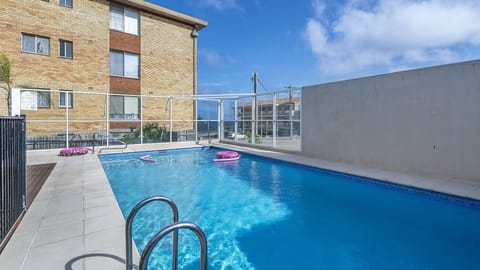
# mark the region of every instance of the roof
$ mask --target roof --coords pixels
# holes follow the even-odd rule
[[[123,5],[131,7],[163,17],[195,27],[199,30],[207,26],[209,24],[206,21],[193,17],[168,9],[155,4],[150,3],[142,0],[113,0],[110,2],[115,2]]]

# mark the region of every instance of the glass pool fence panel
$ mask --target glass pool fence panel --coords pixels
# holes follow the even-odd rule
[[[263,94],[257,96],[256,119],[256,135],[255,144],[268,147],[273,147],[274,114],[273,107],[274,98],[274,94]]]
[[[235,108],[236,100],[224,100],[223,103],[223,133],[219,139],[226,140],[231,140],[232,135],[235,131]]]
[[[134,140],[138,143],[149,143],[170,142],[170,127],[171,123],[170,120],[172,103],[171,98],[165,97],[142,96],[141,99],[142,108],[141,113],[142,125],[142,129],[136,128],[130,136],[130,140]]]
[[[196,141],[195,135],[196,121],[195,99],[188,97],[183,98],[179,97],[171,100],[171,112],[172,110],[171,119],[171,123],[169,131],[171,132],[171,141],[173,142],[192,141]]]
[[[257,103],[256,110],[252,110],[253,104],[251,97],[242,97],[224,102],[224,140],[228,141],[253,144],[287,150],[300,151],[301,143],[300,129],[301,121],[300,108],[301,110],[301,90],[297,88],[291,87],[286,90],[257,95]],[[233,119],[228,117],[230,109],[232,111]],[[252,140],[253,135],[253,128],[255,131],[255,140]],[[255,116],[251,115],[255,111]]]
[[[276,135],[275,148],[287,150],[300,151],[301,149],[301,138],[300,129],[301,117],[300,113],[301,105],[301,93],[299,89],[292,89],[288,91],[283,91],[276,94]]]
[[[93,146],[93,135],[98,133],[96,137],[100,137],[99,135],[106,135],[105,102],[105,95],[95,95],[78,92],[53,90],[26,89],[21,92],[35,92],[37,96],[37,108],[33,107],[21,110],[21,114],[27,115],[27,150],[54,149],[81,146]],[[98,140],[97,145],[102,144],[101,140]]]
[[[181,120],[176,120],[178,121],[173,121],[173,123],[172,128],[173,126],[172,135],[172,142],[196,141],[195,132],[195,121]]]
[[[252,109],[253,101],[252,97],[241,97],[233,101],[233,106],[232,108],[225,106],[230,106],[232,102],[224,103],[224,115],[228,112],[229,108],[232,109],[232,113],[234,114],[233,120],[228,122],[229,123],[224,123],[224,132],[227,132],[224,135],[224,140],[229,141],[243,143],[247,143],[251,142],[252,134],[252,130],[254,126],[252,114]]]
[[[108,134],[107,132],[108,128],[107,115],[108,111],[107,104],[107,95],[103,93],[95,94],[83,92],[65,91],[59,91],[60,97],[59,101],[61,106],[63,106],[68,121],[67,126],[65,129],[65,134],[68,134],[68,147],[90,147],[92,148],[107,145]]]
[[[170,134],[169,129],[170,121],[143,121],[143,144],[149,143],[153,143],[170,142]],[[133,137],[126,138],[125,142],[129,144],[132,139],[140,143],[140,129],[136,129],[133,133]]]
[[[141,143],[140,135],[139,131],[142,124],[141,122],[142,116],[142,100],[139,95],[108,94],[106,94],[106,103],[108,103],[108,135],[107,137],[109,145],[117,145],[128,140],[127,144],[137,144]]]
[[[199,140],[206,140],[219,139],[219,127],[220,129],[218,118],[219,120],[219,101],[215,100],[203,100],[199,99],[197,102],[197,135]]]
[[[199,139],[221,139],[241,143],[249,143],[285,149],[300,149],[300,125],[301,121],[300,108],[300,90],[296,90],[258,95],[257,120],[252,116],[254,103],[252,96],[225,99],[219,98],[200,99],[196,100],[192,97],[162,97],[112,94],[108,93],[52,90],[25,89],[24,92],[36,92],[37,106],[21,110],[27,117],[27,150],[54,149],[78,146],[101,146],[121,144],[121,140],[133,144],[160,142],[195,141]],[[274,116],[274,108],[278,110]],[[274,97],[277,103],[274,107]]]

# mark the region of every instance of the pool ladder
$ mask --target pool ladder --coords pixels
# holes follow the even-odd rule
[[[139,210],[144,206],[153,201],[159,201],[167,203],[171,208],[173,215],[173,223],[165,227],[155,234],[147,244],[140,257],[139,270],[146,270],[149,257],[156,244],[166,235],[173,231],[172,258],[172,270],[177,270],[178,264],[178,229],[188,229],[194,232],[199,239],[200,243],[200,270],[207,270],[207,242],[206,237],[202,229],[198,225],[187,222],[178,222],[178,209],[175,203],[170,198],[162,196],[152,196],[140,201],[131,211],[126,222],[126,270],[134,270],[133,265],[132,240],[132,226],[133,220]]]

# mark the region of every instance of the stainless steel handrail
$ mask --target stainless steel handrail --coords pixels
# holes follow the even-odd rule
[[[162,196],[153,196],[145,199],[139,202],[131,211],[126,221],[126,270],[133,270],[132,249],[132,228],[133,220],[137,213],[142,207],[151,202],[156,201],[160,201],[165,202],[171,207],[173,214],[173,222],[175,225],[178,221],[178,209],[175,203],[170,198]],[[176,270],[178,263],[177,264],[178,256],[178,231],[174,231],[173,238],[172,257],[172,270]]]
[[[129,145],[125,142],[117,139],[116,141],[120,143],[121,143],[122,147],[117,147],[113,146],[111,147],[109,146],[100,148],[98,152],[99,155],[103,150],[122,150],[127,148],[128,146]],[[93,141],[95,141],[97,135],[104,136],[98,133],[95,133],[93,136]],[[107,139],[108,141],[109,139],[109,135],[105,136]],[[102,141],[103,143],[103,138]]]
[[[200,241],[201,252],[200,257],[200,270],[207,270],[207,242],[206,237],[203,231],[200,227],[195,224],[186,222],[179,222],[170,225],[164,228],[160,231],[149,241],[144,250],[142,254],[140,259],[139,270],[146,270],[147,268],[148,260],[152,251],[158,242],[165,236],[172,231],[175,233],[182,228],[190,229],[192,231],[196,234]]]
[[[104,150],[122,150],[127,148],[128,146],[129,145],[125,142],[121,140],[115,140],[118,142],[122,144],[124,146],[122,147],[103,147],[99,149],[98,154],[99,154]]]

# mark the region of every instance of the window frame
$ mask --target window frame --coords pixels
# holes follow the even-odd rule
[[[26,53],[30,53],[40,55],[50,56],[51,51],[50,50],[51,45],[50,38],[50,37],[43,36],[25,33],[22,32],[21,41],[21,51]],[[44,53],[38,52],[38,47],[39,43],[38,39],[40,38],[48,40],[48,53]],[[24,47],[24,41],[26,36],[35,38],[34,39],[34,51],[25,50]]]
[[[73,42],[68,40],[61,39],[60,38],[58,44],[60,45],[58,46],[59,56],[60,58],[69,59],[73,59]],[[71,57],[68,57],[67,54],[67,44],[70,43],[71,45]],[[62,57],[61,52],[62,42],[63,44],[65,55],[63,56]]]
[[[140,120],[141,118],[141,109],[140,98],[139,96],[127,95],[114,94],[109,96],[110,100],[109,101],[109,119],[112,120]],[[127,98],[135,98],[137,101],[137,112],[135,113],[126,113],[127,105],[130,103],[126,101]],[[112,104],[114,104],[112,101],[112,97],[115,98],[121,98],[122,113],[112,113]],[[115,117],[112,115],[119,115],[119,117]],[[127,117],[127,115],[132,117]]]
[[[66,104],[65,103],[66,100],[65,97],[63,98],[64,100],[64,104],[62,105],[62,96],[66,96],[64,95],[67,94],[68,94],[69,102],[70,100],[69,104],[68,109],[72,109],[73,107],[74,100],[73,95],[73,91],[71,90],[60,90],[59,95],[59,108],[67,108]]]
[[[59,5],[66,7],[73,8],[73,0],[63,0],[59,0]],[[71,2],[69,6],[68,4],[68,1],[70,1]]]
[[[129,34],[137,36],[141,35],[140,34],[140,12],[137,10],[126,7],[112,3],[110,3],[109,18],[110,25],[109,27],[111,30],[118,31]],[[112,28],[112,9],[116,9],[115,8],[119,11],[122,10],[122,15],[121,13],[122,18],[121,23],[122,24],[121,29],[119,28]],[[136,27],[135,32],[129,31],[127,33],[127,21],[129,21],[125,18],[132,18],[136,19]],[[137,16],[135,17],[131,16],[127,16],[127,13],[134,14]]]
[[[48,89],[31,89],[37,92],[37,107],[40,108],[51,108],[51,91]],[[48,101],[48,105],[41,105],[40,102],[39,96],[44,96],[46,97]]]
[[[141,68],[140,61],[140,54],[133,53],[124,51],[112,50],[110,50],[110,76],[120,77],[127,78],[136,79],[140,79],[140,66]],[[123,63],[122,70],[122,75],[112,73],[112,53],[122,54],[122,65]],[[136,56],[136,61],[137,59],[136,66],[136,76],[126,76],[127,66],[126,56]]]

